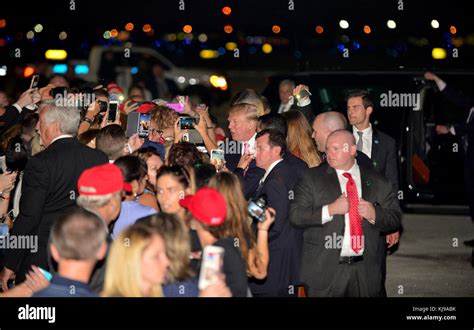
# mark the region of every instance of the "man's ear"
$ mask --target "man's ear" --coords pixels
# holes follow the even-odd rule
[[[275,157],[275,158],[280,157],[282,149],[280,146],[275,146],[274,148],[273,146],[272,152]]]
[[[105,240],[100,247],[97,253],[96,254],[96,258],[97,260],[101,260],[105,258],[107,251],[107,243]]]
[[[355,157],[355,156],[357,153],[357,146],[355,145],[351,145],[349,149],[350,153],[350,155]]]
[[[57,249],[54,245],[54,244],[51,243],[50,246],[51,255],[56,262],[59,262],[61,258]]]
[[[366,113],[367,115],[371,115],[373,112],[373,107],[370,106],[366,108]]]

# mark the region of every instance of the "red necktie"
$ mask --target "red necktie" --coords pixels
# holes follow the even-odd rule
[[[346,186],[346,192],[349,199],[349,212],[350,228],[351,246],[353,251],[357,254],[363,247],[363,237],[362,220],[358,211],[359,199],[357,189],[355,182],[350,173],[344,173],[342,175],[348,179]]]

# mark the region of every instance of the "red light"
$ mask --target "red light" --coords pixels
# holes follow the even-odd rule
[[[33,67],[27,66],[26,68],[25,66],[24,72],[24,76],[25,78],[29,77],[34,74],[35,71]]]
[[[319,25],[317,26],[316,26],[315,30],[317,34],[322,34],[324,31],[323,27]]]
[[[232,25],[227,25],[225,26],[224,27],[224,32],[229,34],[233,32],[233,28]]]
[[[222,13],[225,15],[230,15],[232,11],[231,7],[225,6],[227,7],[223,7],[222,9]]]

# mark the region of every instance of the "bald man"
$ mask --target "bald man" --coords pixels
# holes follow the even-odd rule
[[[318,297],[379,297],[384,295],[382,274],[385,252],[381,247],[385,238],[381,233],[397,230],[401,224],[402,215],[396,195],[390,182],[374,170],[357,165],[356,157],[357,149],[354,136],[346,129],[339,129],[328,134],[324,148],[326,152],[328,166],[322,166],[309,169],[296,184],[294,191],[294,198],[290,206],[290,221],[294,227],[304,229],[304,236],[301,281],[305,283],[307,295]]]

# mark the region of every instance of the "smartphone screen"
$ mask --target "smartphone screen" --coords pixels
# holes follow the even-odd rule
[[[216,281],[218,277],[222,272],[223,269],[224,255],[225,250],[221,247],[213,246],[206,246],[203,251],[202,257],[202,261],[199,279],[198,286],[200,290],[205,289],[209,285]]]
[[[30,90],[32,88],[37,88],[39,81],[40,76],[38,75],[34,75],[31,80],[30,86]]]
[[[212,149],[211,151],[210,160],[211,164],[213,164],[216,168],[217,171],[219,171],[223,168],[224,164],[224,151],[220,149]]]
[[[175,112],[180,113],[184,112],[184,104],[180,103],[168,103],[165,105],[169,108],[173,109]]]
[[[194,129],[194,128],[193,124],[195,123],[195,118],[189,117],[180,117],[180,129],[183,130],[190,129]]]
[[[139,121],[138,133],[139,137],[143,138],[147,138],[149,135],[150,124],[151,118],[151,114],[147,113],[145,114],[140,114]]]
[[[109,102],[109,106],[108,119],[106,119],[110,122],[114,122],[116,120],[118,105],[118,101],[111,101]]]

